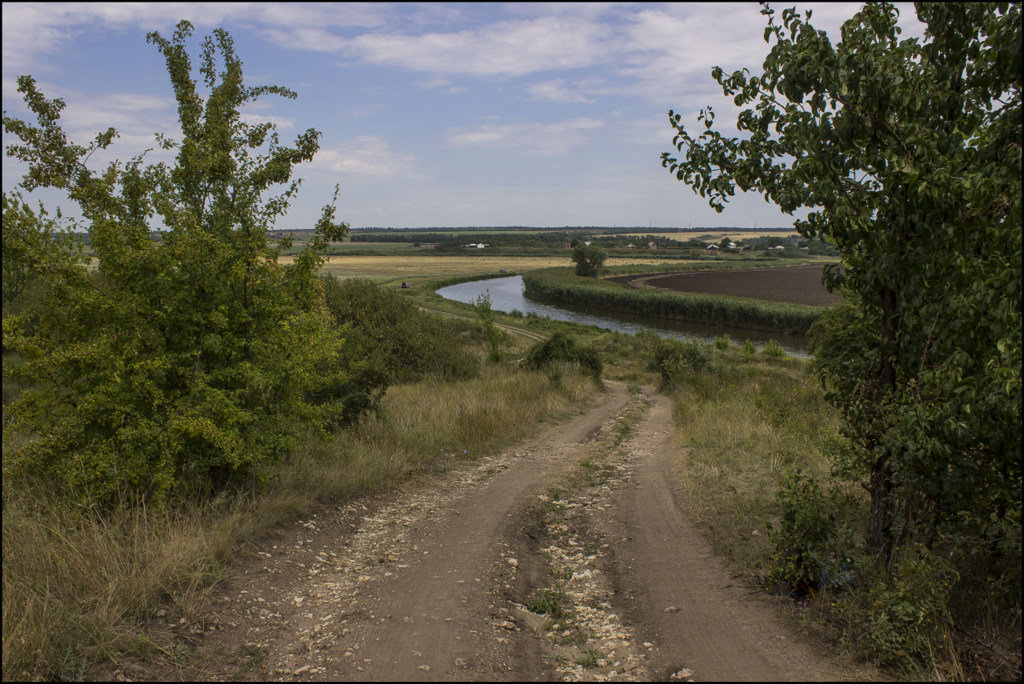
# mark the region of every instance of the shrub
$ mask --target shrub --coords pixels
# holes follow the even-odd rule
[[[488,360],[492,362],[498,362],[502,360],[501,343],[508,335],[495,325],[496,315],[492,307],[489,292],[485,291],[476,298],[473,303],[482,324],[489,348],[488,355]]]
[[[756,352],[756,347],[752,340],[746,339],[743,343],[741,348],[742,352],[745,356],[753,356]]]
[[[844,640],[858,645],[866,655],[886,666],[905,669],[916,663],[933,664],[945,654],[947,646],[946,624],[951,622],[948,606],[958,575],[947,561],[918,544],[900,551],[894,561],[892,572],[876,571],[865,591],[849,593],[836,602],[835,616],[841,626]],[[918,675],[913,670],[903,674]]]
[[[579,346],[575,339],[563,332],[557,332],[547,339],[534,345],[527,353],[526,362],[529,367],[540,369],[545,367],[554,362],[574,362],[594,376],[600,376],[603,365],[596,352],[591,349]]]
[[[761,353],[771,358],[785,358],[786,354],[780,345],[773,339],[767,342],[761,349]]]
[[[731,341],[730,337],[727,332],[722,334],[722,335],[714,340],[714,345],[717,349],[722,350],[726,350],[730,347]]]
[[[432,373],[440,378],[465,379],[478,375],[479,366],[474,357],[458,342],[464,331],[462,322],[445,320],[418,310],[416,306],[397,292],[380,286],[370,280],[357,278],[342,280],[330,275],[322,277],[327,307],[339,325],[346,326],[346,356],[359,364],[367,378],[378,378],[377,382],[408,382]]]
[[[661,340],[650,359],[648,365],[648,370],[660,372],[661,376],[663,389],[677,385],[685,377],[705,370],[708,366],[708,358],[703,346],[696,342],[685,342],[674,340]]]
[[[3,115],[3,129],[21,142],[5,150],[29,166],[19,188],[29,191],[46,186],[65,191],[80,211],[99,266],[91,270],[72,250],[72,241],[52,241],[56,228],[43,212],[34,213],[19,200],[4,200],[4,233],[14,217],[22,240],[5,242],[4,278],[45,265],[45,293],[3,320],[3,350],[19,353],[24,361],[8,372],[26,386],[8,408],[13,429],[30,437],[15,453],[5,453],[4,475],[48,476],[51,487],[70,498],[116,507],[142,500],[165,504],[175,495],[210,493],[263,478],[306,430],[323,431],[349,418],[359,407],[347,401],[357,377],[342,360],[342,339],[325,314],[316,277],[329,242],[341,239],[348,227],[335,219],[334,201],[324,207],[310,239],[290,265],[277,262],[287,240],[272,246],[267,234],[298,188],[293,168],[316,155],[319,134],[310,128],[289,147],[280,140],[272,123],[245,123],[238,110],[265,94],[296,95],[282,86],[243,87],[242,66],[229,35],[218,28],[204,44],[201,66],[206,87],[194,82],[186,42],[194,28],[183,20],[170,40],[151,32],[147,37],[165,58],[181,120],[181,141],[159,137],[163,150],[179,149],[172,163],[145,163],[144,154],[127,162],[112,162],[99,174],[84,164],[94,151],[107,148],[118,134],[110,127],[87,147],[71,142],[59,121],[64,101],[46,98],[30,75],[18,78],[18,88],[37,123]],[[20,302],[23,295],[6,288],[4,294]]]
[[[767,578],[770,586],[785,588],[800,597],[824,586],[840,587],[852,581],[851,570],[852,533],[836,513],[845,510],[845,504],[835,488],[825,493],[814,479],[797,470],[780,489],[780,522],[771,528],[771,542],[775,552]]]

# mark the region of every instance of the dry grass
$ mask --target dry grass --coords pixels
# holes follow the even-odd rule
[[[568,253],[565,257],[471,256],[331,256],[321,271],[340,277],[402,278],[416,282],[423,280],[484,273],[495,273],[502,269],[518,272],[556,266],[570,266],[571,262]],[[606,262],[607,266],[634,264],[654,264],[663,263],[665,259],[639,259],[609,258]],[[279,259],[282,264],[293,263],[293,257],[284,256]]]
[[[170,600],[181,614],[193,615],[203,607],[212,585],[229,574],[231,555],[240,542],[260,535],[276,523],[300,514],[321,501],[343,499],[385,489],[450,458],[475,458],[534,431],[545,419],[582,408],[595,392],[590,379],[565,376],[556,387],[542,374],[491,366],[480,378],[451,384],[430,380],[389,389],[379,414],[329,442],[311,439],[281,466],[278,478],[251,498],[168,511],[121,511],[99,516],[54,500],[42,486],[34,490],[3,488],[3,679],[81,679],[89,675],[91,665],[127,652],[144,656],[159,648],[140,631],[143,620]]]
[[[676,480],[694,517],[709,527],[714,543],[726,552],[748,576],[759,577],[770,552],[767,524],[775,518],[778,510],[778,492],[785,477],[798,467],[810,475],[827,476],[830,464],[822,456],[822,442],[838,429],[838,418],[807,371],[807,363],[797,360],[746,360],[735,349],[716,353],[711,370],[691,378],[671,394],[676,404],[675,417],[681,436],[681,450],[676,465]]]

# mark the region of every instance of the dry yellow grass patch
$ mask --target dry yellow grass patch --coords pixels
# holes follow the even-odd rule
[[[417,278],[433,278],[459,276],[480,273],[495,273],[502,269],[513,271],[521,271],[558,266],[572,266],[568,253],[565,257],[465,256],[332,256],[321,271],[340,277]],[[664,259],[640,259],[608,258],[605,266],[614,266],[632,264],[652,264],[663,263]],[[283,264],[293,263],[293,256],[282,256],[278,261]]]

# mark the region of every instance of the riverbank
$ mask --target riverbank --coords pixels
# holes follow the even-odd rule
[[[518,320],[528,319],[539,325],[545,318],[562,325],[588,326],[630,335],[653,333],[660,337],[709,344],[724,336],[735,340],[740,344],[749,341],[759,348],[774,340],[788,355],[803,358],[809,357],[809,337],[666,318],[655,318],[627,313],[598,311],[586,306],[576,307],[564,304],[547,304],[524,296],[523,276],[507,276],[439,287],[435,294],[444,300],[470,306],[481,294],[488,293],[493,310],[514,317],[505,322],[514,323]]]
[[[600,279],[578,277],[570,268],[558,267],[527,272],[523,277],[527,297],[545,302],[587,307],[604,311],[620,312],[651,317],[714,324],[797,335],[807,335],[810,327],[820,317],[823,307],[801,304],[766,301],[737,296],[674,292],[655,289],[637,289],[624,284]]]

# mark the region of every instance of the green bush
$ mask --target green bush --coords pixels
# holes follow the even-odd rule
[[[746,339],[743,343],[741,347],[742,352],[744,355],[749,357],[754,355],[756,352],[756,346],[752,340]]]
[[[239,108],[265,94],[295,95],[282,87],[243,88],[242,67],[227,32],[215,30],[201,56],[206,87],[196,87],[186,43],[193,26],[183,20],[170,40],[152,32],[146,37],[165,57],[181,121],[180,141],[161,140],[175,161],[145,164],[144,155],[95,173],[84,164],[94,150],[107,148],[118,134],[113,127],[98,135],[88,147],[71,143],[59,120],[64,102],[47,99],[29,75],[17,81],[35,123],[3,115],[4,132],[21,141],[5,149],[28,166],[19,188],[54,187],[66,192],[80,209],[97,265],[93,270],[75,249],[75,240],[56,239],[60,231],[44,212],[32,212],[16,193],[4,199],[4,295],[24,308],[3,318],[3,350],[17,352],[24,361],[4,371],[24,388],[4,412],[13,430],[26,436],[25,444],[4,454],[4,475],[47,477],[53,489],[75,500],[115,507],[146,500],[161,505],[176,496],[203,495],[267,477],[271,468],[307,431],[322,432],[350,419],[362,407],[349,401],[360,375],[345,362],[342,337],[325,313],[316,277],[329,242],[342,239],[348,226],[335,220],[333,202],[324,207],[310,239],[290,265],[277,262],[287,240],[271,246],[267,234],[298,188],[292,167],[314,157],[319,133],[306,130],[290,147],[280,141],[272,123],[250,124],[240,120]],[[46,277],[6,281],[42,267]],[[25,294],[43,279],[43,291],[25,301]]]
[[[678,385],[680,381],[689,376],[707,369],[708,365],[708,356],[702,344],[695,342],[684,342],[676,340],[660,340],[648,362],[648,370],[660,372],[663,389]]]
[[[600,376],[603,365],[596,352],[591,349],[582,347],[570,336],[563,332],[557,332],[549,338],[533,346],[526,355],[526,363],[530,368],[540,369],[556,362],[574,362],[591,374],[596,377]]]
[[[724,333],[720,336],[714,339],[714,345],[717,349],[722,350],[726,350],[730,347],[731,341],[730,337],[728,333]]]
[[[952,618],[947,608],[959,574],[947,561],[918,544],[910,548],[902,549],[894,560],[892,571],[876,570],[862,591],[852,592],[837,599],[834,615],[841,627],[844,641],[856,645],[867,657],[910,676],[921,676],[914,668],[922,664],[933,663],[946,655],[947,643],[946,629]]]
[[[779,492],[780,508],[780,521],[771,527],[770,538],[774,551],[767,579],[770,587],[781,588],[799,596],[804,596],[824,586],[840,587],[852,581],[851,568],[852,533],[838,514],[847,507],[835,488],[825,493],[814,479],[797,470],[785,483]]]
[[[786,354],[780,345],[773,339],[767,342],[761,349],[761,353],[771,358],[785,358]]]
[[[460,321],[442,319],[419,310],[413,303],[397,292],[380,286],[370,280],[357,278],[341,280],[330,275],[322,277],[327,308],[339,326],[345,326],[346,357],[356,364],[371,385],[386,382],[408,382],[430,374],[440,378],[463,379],[474,377],[479,373],[479,364],[459,341],[467,339],[465,325]]]

